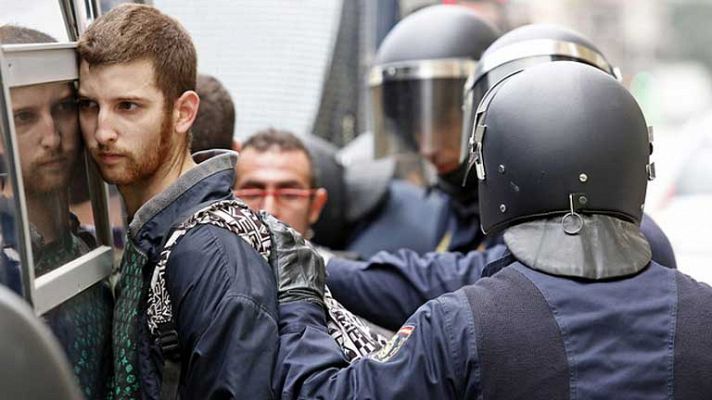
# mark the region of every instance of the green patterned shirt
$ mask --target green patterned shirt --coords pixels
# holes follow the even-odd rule
[[[113,342],[114,352],[113,357],[114,371],[110,399],[134,399],[139,397],[140,391],[138,371],[138,333],[139,315],[144,285],[142,274],[142,270],[147,261],[147,256],[137,249],[131,240],[127,240],[120,268],[121,275],[116,290],[116,302],[113,327]]]

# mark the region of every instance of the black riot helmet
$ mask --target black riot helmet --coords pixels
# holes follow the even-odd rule
[[[373,109],[375,140],[375,156],[379,157],[403,151],[419,150],[438,167],[446,162],[442,160],[444,152],[452,152],[455,168],[459,165],[463,86],[468,77],[473,73],[480,55],[498,36],[496,30],[473,11],[464,7],[451,5],[438,5],[425,8],[410,15],[398,23],[384,39],[377,53],[369,78]],[[434,159],[428,155],[440,152]]]
[[[482,229],[488,234],[518,223],[551,215],[568,215],[577,219],[561,220],[566,230],[582,222],[581,215],[594,214],[605,215],[635,223],[640,222],[648,180],[651,176],[649,132],[641,110],[632,95],[613,77],[593,67],[577,62],[556,62],[534,66],[512,75],[490,90],[480,104],[478,121],[469,166],[475,168],[479,181],[480,208]]]
[[[575,31],[555,25],[543,24],[524,25],[505,34],[495,41],[482,55],[475,72],[468,80],[465,86],[464,105],[464,115],[462,131],[462,146],[461,161],[465,160],[468,154],[468,141],[472,133],[477,106],[486,92],[500,81],[512,73],[537,64],[555,61],[575,61],[591,65],[619,79],[619,73],[588,38]]]

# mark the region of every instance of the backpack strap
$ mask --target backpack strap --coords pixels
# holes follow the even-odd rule
[[[253,212],[240,200],[224,200],[211,203],[200,208],[172,230],[163,244],[159,260],[153,272],[151,280],[148,300],[147,321],[149,330],[159,346],[164,360],[163,378],[160,399],[176,399],[181,368],[180,351],[180,343],[173,315],[172,303],[167,289],[165,276],[167,263],[172,251],[183,236],[196,226],[210,224],[227,230],[237,235],[251,246],[268,262],[271,252],[271,240],[269,230]]]

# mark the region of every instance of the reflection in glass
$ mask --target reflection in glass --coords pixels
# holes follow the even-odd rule
[[[96,244],[94,237],[69,210],[70,190],[73,180],[87,180],[86,174],[77,169],[83,161],[83,148],[79,131],[74,82],[53,82],[10,88],[10,100],[19,158],[20,172],[24,188],[35,276],[41,276],[89,252]],[[43,317],[63,346],[85,396],[90,399],[106,397],[111,357],[111,328],[113,300],[108,282],[102,281],[49,311]],[[0,30],[1,41],[15,43],[27,39],[43,42],[54,41],[42,33],[26,28],[3,26]],[[5,198],[11,199],[12,192],[4,191]]]
[[[71,83],[62,82],[19,87],[11,89],[12,106],[27,206],[36,276],[43,274],[87,252],[93,244],[79,239],[78,222],[69,212],[68,201],[68,186],[79,159],[80,143],[74,93]]]
[[[48,272],[88,252],[96,243],[92,235],[82,229],[78,219],[69,210],[69,187],[73,176],[86,181],[87,177],[74,174],[80,159],[81,147],[73,82],[61,82],[11,88],[11,101],[27,208],[36,277]],[[106,389],[107,363],[110,346],[112,299],[108,283],[102,282],[48,312],[44,317],[64,347],[87,398],[101,397]]]

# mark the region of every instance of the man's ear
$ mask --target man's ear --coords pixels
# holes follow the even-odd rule
[[[317,222],[324,207],[328,199],[328,193],[326,189],[322,188],[318,188],[315,192],[309,209],[309,224],[311,225]]]
[[[233,139],[232,144],[232,150],[237,151],[235,152],[240,152],[242,147],[241,141],[238,139]]]
[[[173,112],[175,130],[179,133],[187,133],[196,118],[199,107],[200,100],[198,94],[193,91],[185,91],[175,102]]]

